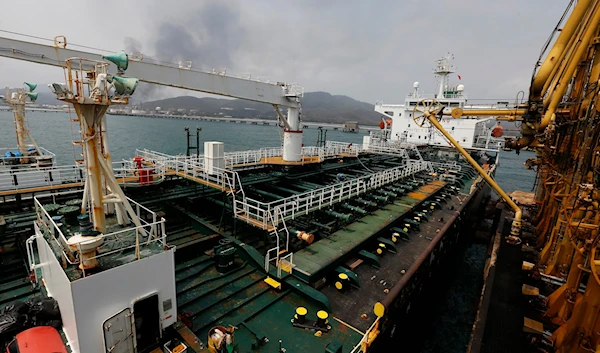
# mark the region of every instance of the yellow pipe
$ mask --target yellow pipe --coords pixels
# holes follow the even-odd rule
[[[532,135],[524,135],[518,139],[508,140],[505,143],[505,147],[507,147],[511,149],[518,149],[531,145],[535,139],[536,138]]]
[[[600,7],[595,6],[592,18],[588,26],[585,31],[582,39],[578,46],[576,51],[565,72],[560,77],[554,92],[552,92],[550,103],[539,127],[539,130],[542,131],[547,127],[556,111],[557,106],[561,102],[562,98],[575,71],[578,66],[583,55],[588,49],[591,42],[597,31],[598,25],[600,22]]]
[[[560,57],[565,53],[565,49],[567,44],[580,23],[584,15],[591,4],[591,0],[579,0],[573,10],[556,41],[537,73],[531,86],[530,99],[535,100],[540,98],[543,87],[557,63],[560,62]]]
[[[581,39],[586,29],[593,14],[593,10],[598,4],[594,4],[589,7],[581,21],[581,24],[571,38],[567,44],[567,48],[558,59],[556,62],[561,64],[556,64],[551,73],[549,78],[544,85],[541,95],[545,96],[548,91],[553,91],[560,80],[561,75],[564,73],[565,69],[570,63]],[[546,100],[544,103],[544,109],[550,103]]]
[[[507,203],[515,212],[515,216],[512,225],[511,234],[515,235],[519,235],[521,227],[521,222],[522,212],[520,208],[502,189],[494,180],[469,154],[442,126],[437,119],[436,116],[426,111],[425,115],[431,124],[439,130],[449,141],[467,160],[479,173],[486,181]]]
[[[459,118],[463,116],[502,116],[502,118],[498,118],[495,120],[509,120],[510,118],[505,117],[515,117],[524,115],[527,111],[524,109],[470,109],[464,110],[461,108],[454,108],[448,113],[445,109],[443,114],[446,116],[450,115],[454,118]],[[570,113],[570,109],[559,109],[558,112],[564,114]]]
[[[594,40],[594,44],[595,48],[594,58],[592,64],[592,68],[589,79],[590,84],[597,83],[600,77],[600,51],[597,49],[600,48],[600,42]],[[590,90],[590,92],[586,95],[584,100],[580,109],[581,114],[585,114],[588,107],[591,101],[595,95],[595,90]]]
[[[444,111],[444,115],[451,115],[454,118],[458,118],[462,116],[517,116],[524,115],[527,111],[523,109],[470,109],[464,110],[461,108],[455,108],[448,114]]]

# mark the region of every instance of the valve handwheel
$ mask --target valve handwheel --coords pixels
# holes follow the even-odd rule
[[[421,127],[425,126],[427,121],[427,117],[425,114],[425,112],[436,115],[443,107],[439,101],[433,98],[427,98],[429,99],[424,99],[420,101],[416,105],[413,110],[413,119],[418,126]]]

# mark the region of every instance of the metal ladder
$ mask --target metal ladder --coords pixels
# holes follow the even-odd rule
[[[274,228],[268,235],[276,240],[276,246],[268,250],[265,257],[265,271],[269,274],[271,263],[274,259],[277,270],[277,277],[281,278],[281,270],[291,273],[293,266],[293,253],[289,252],[285,256],[281,257],[282,253],[289,251],[289,231],[285,222],[282,211],[279,207],[275,207],[272,212],[268,213]],[[285,244],[282,244],[281,239],[281,234],[285,234]],[[275,253],[275,257],[272,257],[271,253]]]

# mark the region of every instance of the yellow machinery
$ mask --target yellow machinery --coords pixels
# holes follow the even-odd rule
[[[521,138],[507,141],[506,146],[517,149],[527,146],[536,150],[536,158],[527,164],[537,170],[536,197],[537,213],[532,220],[537,241],[535,248],[540,251],[537,263],[533,269],[546,278],[553,278],[565,284],[545,298],[542,323],[525,318],[524,331],[529,332],[537,331],[558,353],[600,352],[600,255],[598,251],[600,240],[600,99],[600,0],[580,0],[565,12],[566,21],[557,26],[546,49],[538,62],[531,84],[528,101],[520,106],[502,111],[422,109],[421,117],[440,129],[436,114],[447,115],[457,118],[464,116],[506,116],[498,120],[521,121]],[[545,336],[541,325],[552,333]],[[531,331],[534,326],[540,329]]]

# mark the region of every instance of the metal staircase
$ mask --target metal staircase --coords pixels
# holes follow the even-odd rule
[[[277,269],[277,278],[281,278],[281,274],[282,270],[286,272],[291,273],[293,266],[292,259],[293,257],[293,253],[289,252],[289,238],[290,234],[283,216],[283,213],[280,207],[276,207],[270,213],[269,217],[273,226],[272,230],[269,233],[270,238],[275,242],[276,246],[268,250],[265,257],[265,269],[266,273],[269,273],[271,262],[273,262]],[[285,236],[285,242],[282,241],[282,236]]]

